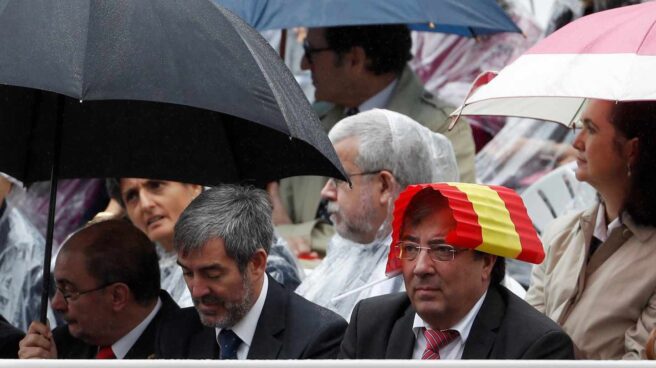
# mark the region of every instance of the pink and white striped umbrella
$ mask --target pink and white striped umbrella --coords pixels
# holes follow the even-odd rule
[[[541,41],[494,77],[489,74],[484,75],[481,80],[474,83],[473,90],[462,107],[455,111],[452,115],[482,115],[527,117],[557,122],[569,126],[576,118],[586,98],[602,99],[616,101],[656,100],[656,0],[641,4],[618,8],[586,16],[567,25]]]

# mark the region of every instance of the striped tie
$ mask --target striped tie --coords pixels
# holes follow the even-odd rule
[[[454,330],[430,330],[424,329],[424,334],[426,341],[426,348],[422,356],[422,359],[440,359],[439,349],[447,345],[459,336],[458,331]]]

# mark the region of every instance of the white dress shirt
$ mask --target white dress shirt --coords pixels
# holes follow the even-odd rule
[[[112,350],[117,359],[124,359],[127,354],[132,347],[156,315],[161,308],[162,304],[161,299],[158,297],[157,303],[151,312],[147,316],[144,320],[143,320],[134,328],[127,334],[114,343],[111,347]]]
[[[485,298],[487,290],[479,299],[466,316],[449,329],[456,330],[459,332],[459,336],[445,346],[440,349],[439,354],[441,360],[448,359],[461,359],[464,351],[465,344],[473,324],[473,322],[481,307]],[[426,347],[426,340],[423,332],[423,328],[432,329],[417,313],[415,315],[413,326],[413,332],[416,339],[412,359],[421,359]]]
[[[244,360],[247,358],[256,328],[261,314],[268,290],[268,278],[265,274],[261,292],[253,306],[244,317],[230,329],[242,340],[242,342],[237,350],[237,359]],[[215,330],[217,345],[218,343],[218,338],[221,328],[216,328]]]
[[[593,233],[594,236],[599,239],[602,243],[606,241],[609,235],[614,228],[618,228],[622,225],[621,216],[619,216],[613,220],[610,224],[606,225],[605,211],[605,207],[603,203],[601,203],[598,209],[598,212],[596,218],[596,222],[595,227]]]
[[[367,111],[376,108],[385,108],[387,105],[396,86],[398,82],[398,79],[396,79],[387,86],[382,90],[373,96],[368,99],[358,106],[358,111],[361,112]],[[344,110],[346,114],[348,108]]]

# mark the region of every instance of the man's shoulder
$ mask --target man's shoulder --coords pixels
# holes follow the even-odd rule
[[[491,357],[499,359],[574,359],[573,344],[570,338],[557,323],[538,311],[522,299],[503,287],[494,288],[501,296],[505,303],[505,309],[503,313],[495,343],[497,355]],[[511,344],[507,343],[510,339],[516,342]]]
[[[351,322],[356,321],[359,327],[365,327],[370,325],[376,328],[380,327],[379,324],[388,324],[393,325],[396,321],[407,313],[411,307],[411,303],[405,291],[395,293],[377,296],[364,299],[358,302],[354,308],[351,317]]]
[[[503,287],[502,292],[507,303],[505,317],[506,322],[512,326],[529,334],[535,335],[537,337],[549,332],[563,332],[562,328],[555,322],[542,313],[541,313],[525,301]],[[526,326],[532,326],[528,330]]]

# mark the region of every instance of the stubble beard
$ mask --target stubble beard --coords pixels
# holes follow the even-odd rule
[[[201,301],[211,304],[220,304],[225,311],[224,316],[213,316],[212,320],[205,316],[199,312],[200,319],[202,324],[209,327],[219,328],[223,329],[230,328],[240,321],[246,315],[253,305],[253,300],[252,289],[250,283],[250,278],[246,272],[243,276],[243,280],[242,284],[244,295],[241,301],[235,302],[226,301],[222,298],[212,295],[204,297],[200,299],[193,299],[193,302],[196,308]]]

